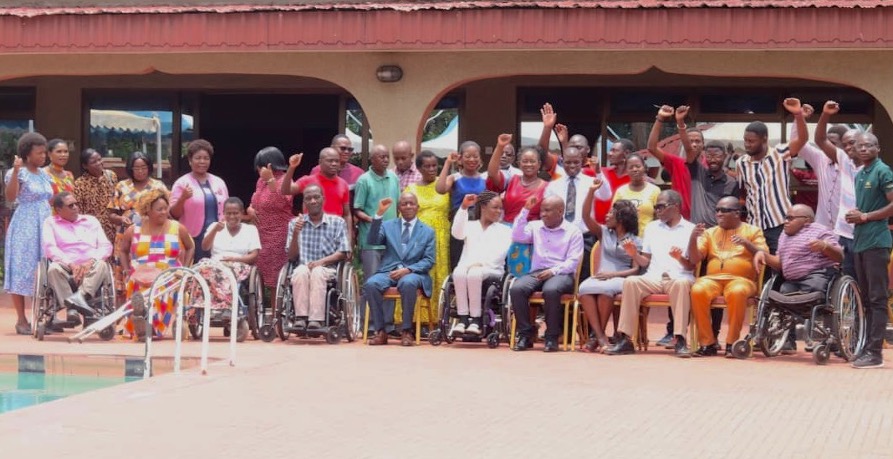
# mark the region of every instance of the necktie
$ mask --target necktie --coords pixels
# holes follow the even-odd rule
[[[565,215],[564,217],[566,221],[571,222],[574,220],[575,216],[576,198],[576,194],[575,177],[568,177],[567,194],[566,198]]]
[[[410,240],[410,222],[405,221],[403,225],[404,225],[403,230],[401,236],[401,240],[402,248],[405,254],[407,246]]]

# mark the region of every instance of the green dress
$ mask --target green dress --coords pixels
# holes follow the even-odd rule
[[[449,218],[450,206],[450,194],[438,194],[435,189],[435,181],[427,185],[419,183],[407,186],[404,192],[416,194],[419,206],[417,218],[435,231],[435,263],[430,272],[433,284],[432,307],[436,314],[443,282],[449,275],[449,250],[451,222]],[[421,310],[421,320],[423,324],[427,323],[428,319],[426,310]]]

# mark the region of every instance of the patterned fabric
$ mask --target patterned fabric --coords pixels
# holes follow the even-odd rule
[[[532,244],[527,244],[515,242],[512,242],[508,254],[508,267],[511,274],[516,277],[521,277],[529,273],[531,266],[531,262]],[[509,223],[505,222],[508,227],[512,225]]]
[[[340,217],[324,214],[321,221],[317,226],[312,223],[309,215],[303,215],[304,225],[301,231],[299,243],[299,264],[304,265],[324,258],[337,252],[348,252],[350,248],[347,238],[345,221]],[[289,222],[285,250],[290,245],[297,218]]]
[[[415,164],[411,164],[410,168],[405,171],[401,172],[396,169],[396,168],[392,170],[398,178],[400,191],[401,193],[409,186],[421,182],[422,178],[420,171],[416,168]]]
[[[42,224],[51,213],[49,201],[53,194],[51,177],[41,168],[35,174],[22,167],[18,174],[19,189],[16,199],[16,207],[8,227],[5,240],[4,263],[4,288],[8,293],[32,297],[34,285],[34,274],[41,256],[41,242]],[[12,178],[13,169],[9,169],[5,175],[5,183],[9,183]]]
[[[765,230],[783,225],[785,216],[791,207],[789,177],[791,158],[787,155],[788,149],[787,145],[779,145],[774,149],[770,149],[760,161],[755,161],[748,155],[744,155],[737,160],[736,165],[739,186],[746,191],[746,207],[748,211],[748,223]]]
[[[257,217],[256,225],[261,241],[261,249],[257,262],[257,266],[261,274],[265,286],[275,287],[278,277],[278,273],[287,260],[287,253],[282,250],[288,234],[287,229],[289,221],[293,218],[292,210],[293,202],[293,195],[284,196],[279,191],[284,176],[284,172],[274,172],[275,187],[274,191],[259,178],[256,185],[256,189],[251,199],[251,207],[256,211]]]
[[[135,185],[132,179],[121,180],[116,184],[112,198],[108,205],[110,211],[118,213],[123,217],[128,218],[134,224],[139,225],[140,218],[135,209],[136,204],[142,194],[155,189],[167,189],[164,183],[157,179],[149,178],[142,190],[137,190]],[[120,293],[125,291],[125,285],[124,281],[125,275],[119,261],[115,257],[114,274],[116,290]],[[117,229],[117,233],[113,239],[116,248],[120,243],[126,226],[122,225]]]
[[[131,245],[131,275],[135,271],[137,266],[152,266],[160,271],[180,266],[178,258],[181,249],[180,245],[179,232],[180,223],[174,220],[168,220],[167,229],[157,235],[141,234],[141,225],[135,225]],[[175,312],[176,302],[172,294],[161,298],[157,298],[155,302],[156,315],[152,318],[153,328],[157,336],[161,337],[169,324]],[[126,298],[130,298],[134,293],[147,294],[150,286],[138,286],[132,278],[127,284]],[[126,328],[133,334],[132,324],[129,319]]]
[[[115,193],[117,178],[116,174],[109,170],[104,170],[102,176],[98,177],[85,173],[74,182],[74,194],[78,200],[80,213],[94,216],[99,220],[109,241],[115,241],[115,227],[108,218],[110,205]]]
[[[451,228],[449,215],[450,211],[450,195],[436,193],[435,182],[425,185],[418,183],[408,186],[405,191],[416,195],[419,205],[417,217],[420,221],[432,228],[435,233],[435,256],[437,261],[429,273],[435,288],[433,293],[432,304],[438,304],[441,292],[439,287],[449,275],[450,232]],[[421,310],[422,322],[427,322],[428,310]]]
[[[529,188],[522,185],[522,176],[518,175],[514,176],[509,179],[503,171],[503,176],[503,190],[496,187],[492,180],[488,178],[486,183],[489,190],[499,193],[504,192],[503,201],[504,209],[503,220],[509,223],[513,223],[527,201],[532,195],[538,198],[537,203],[529,212],[529,220],[539,220],[540,204],[542,201],[549,181],[541,180],[538,186],[534,188]]]
[[[638,234],[643,235],[646,227],[654,218],[655,214],[654,208],[661,190],[656,185],[646,182],[644,188],[639,191],[632,190],[629,184],[622,186],[614,192],[613,202],[620,200],[627,200],[632,202],[637,207],[638,221]]]
[[[809,243],[813,240],[820,240],[826,242],[829,246],[838,247],[838,238],[827,228],[814,222],[805,225],[796,233],[790,236],[783,232],[779,237],[777,255],[780,259],[782,271],[785,280],[798,280],[803,278],[812,271],[837,265],[835,261],[820,253],[809,250]]]
[[[211,298],[210,305],[211,309],[231,309],[232,305],[232,288],[225,273],[208,263],[203,259],[199,264],[193,267],[207,282],[210,290]],[[237,283],[241,283],[247,279],[251,269],[250,265],[239,262],[221,262],[226,268],[230,269],[235,277]],[[192,307],[203,307],[203,295],[200,288],[197,288],[196,293],[192,295]],[[199,287],[196,283],[195,287]]]
[[[63,171],[62,178],[53,173],[53,165],[48,165],[44,169],[48,174],[52,182],[53,195],[66,191],[72,193],[74,192],[74,184],[75,180],[73,174],[69,171]]]

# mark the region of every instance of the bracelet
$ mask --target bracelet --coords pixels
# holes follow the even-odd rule
[[[687,125],[684,124],[680,125],[677,124],[677,129],[687,129]]]

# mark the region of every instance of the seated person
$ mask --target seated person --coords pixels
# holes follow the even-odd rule
[[[674,318],[675,354],[680,357],[691,357],[684,336],[688,327],[690,310],[690,287],[694,280],[693,273],[694,266],[689,259],[687,252],[694,225],[681,216],[681,197],[677,191],[665,190],[659,194],[657,203],[654,207],[658,219],[651,222],[645,228],[641,253],[637,252],[637,248],[632,240],[627,240],[623,246],[629,256],[638,264],[646,269],[643,275],[631,276],[626,278],[623,283],[621,309],[618,330],[620,335],[615,345],[605,350],[607,355],[635,354],[634,345],[630,338],[637,328],[641,300],[651,294],[665,293],[669,296],[670,308]]]
[[[350,248],[344,219],[338,216],[327,214],[323,211],[325,198],[322,188],[317,185],[308,185],[304,190],[304,204],[307,214],[297,216],[289,222],[286,249],[289,260],[297,261],[298,265],[293,271],[291,280],[295,313],[298,318],[296,328],[319,329],[325,321],[327,282],[336,275],[335,264],[346,259]],[[309,324],[304,321],[309,318]]]
[[[511,242],[511,228],[500,223],[503,209],[500,196],[492,191],[484,191],[478,196],[471,194],[466,195],[454,218],[451,233],[455,239],[464,241],[461,257],[452,275],[456,298],[456,303],[459,319],[450,332],[453,335],[469,334],[480,335],[482,325],[482,294],[484,279],[500,279],[504,273],[505,261]],[[477,204],[481,220],[468,222],[468,208]]]
[[[717,201],[716,211],[717,225],[704,231],[700,223],[693,232],[689,247],[692,263],[697,265],[702,259],[707,261],[706,275],[698,278],[691,287],[691,306],[699,333],[698,339],[700,346],[693,355],[697,357],[717,355],[716,340],[712,325],[711,304],[714,299],[722,295],[726,302],[729,318],[728,332],[726,338],[726,358],[732,357],[731,348],[733,343],[739,339],[748,301],[757,291],[756,281],[760,273],[754,269],[753,258],[756,252],[769,250],[761,229],[742,221],[742,208],[738,197],[728,196]]]
[[[434,230],[417,219],[418,203],[416,196],[410,193],[402,193],[399,200],[398,208],[399,218],[382,222],[382,217],[392,203],[392,199],[386,198],[381,200],[367,236],[367,242],[371,245],[385,245],[384,253],[377,273],[368,277],[364,286],[376,335],[368,341],[370,345],[387,345],[388,333],[394,329],[394,315],[395,303],[391,301],[385,302],[382,295],[388,288],[396,286],[400,293],[402,308],[402,323],[401,346],[413,346],[412,323],[418,289],[422,289],[425,295],[430,298],[432,291],[432,281],[428,273],[435,263],[435,235]]]
[[[43,222],[42,237],[43,254],[50,262],[47,274],[47,281],[56,298],[63,300],[66,307],[79,311],[85,315],[85,321],[97,318],[94,310],[86,302],[99,293],[100,288],[109,275],[109,266],[103,261],[112,255],[112,245],[106,236],[99,221],[93,216],[80,214],[76,197],[69,192],[64,191],[55,195],[52,200],[55,215],[49,217]],[[75,326],[79,323],[76,313],[70,312],[65,324],[55,324],[51,322],[47,328],[59,331],[60,325]],[[77,286],[77,291],[72,292],[71,281]]]
[[[261,247],[258,230],[255,226],[242,223],[242,217],[245,213],[244,204],[239,197],[229,197],[224,204],[224,221],[218,222],[209,226],[202,240],[202,250],[210,253],[211,259],[222,263],[232,270],[237,282],[245,281],[249,275],[251,267],[256,263]],[[228,284],[228,280],[217,270],[200,267],[196,267],[203,275],[208,282],[212,297],[211,304],[212,309],[227,309],[231,307],[232,301],[232,287]],[[196,295],[196,303],[201,300],[201,295]]]
[[[564,219],[564,200],[557,196],[550,196],[543,199],[540,209],[540,220],[528,222],[528,214],[533,207],[539,204],[537,196],[530,196],[515,220],[512,229],[512,238],[514,242],[533,245],[531,264],[531,271],[514,282],[510,291],[513,312],[517,320],[518,337],[513,350],[524,351],[533,347],[535,328],[531,323],[529,299],[534,292],[542,290],[547,328],[545,334],[545,352],[554,352],[558,350],[557,340],[562,328],[560,299],[562,294],[573,294],[575,273],[583,255],[583,234],[576,225]]]
[[[607,349],[609,342],[605,332],[609,316],[613,313],[615,320],[614,327],[616,331],[619,311],[615,311],[614,297],[622,291],[624,278],[640,273],[639,265],[626,253],[623,247],[626,240],[632,240],[637,249],[641,249],[641,241],[638,237],[638,212],[635,204],[628,200],[619,200],[613,203],[605,218],[606,224],[602,225],[597,222],[591,212],[584,213],[583,219],[590,233],[599,241],[599,260],[598,271],[579,285],[579,301],[590,327],[595,335],[586,344],[585,349],[594,353],[598,348]],[[588,209],[592,208],[596,190],[602,187],[601,180],[596,180],[587,193],[583,208]]]
[[[837,272],[837,266],[843,259],[843,250],[838,244],[838,240],[832,231],[814,221],[815,215],[811,208],[803,204],[795,204],[785,217],[783,232],[780,236],[776,256],[763,249],[754,256],[754,263],[758,269],[765,265],[781,272],[784,279],[779,291],[784,294],[818,292],[824,292],[833,275]]]

